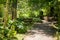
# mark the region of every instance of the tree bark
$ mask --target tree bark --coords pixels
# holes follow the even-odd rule
[[[58,26],[60,30],[60,2],[58,0],[58,7],[57,5],[58,11],[57,9],[58,15]]]
[[[58,31],[57,36],[57,40],[60,40],[59,35],[60,37],[59,33],[60,27],[60,1],[58,0],[57,1],[58,5],[57,3],[57,7],[58,19],[58,29],[57,33]]]
[[[17,18],[17,0],[12,0],[12,20]]]
[[[9,4],[9,0],[6,1],[6,6],[4,16],[4,29],[7,25],[8,19],[8,15],[9,11],[8,10]]]

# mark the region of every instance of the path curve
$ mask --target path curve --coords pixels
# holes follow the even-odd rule
[[[44,23],[40,24],[42,23],[37,23],[36,25],[35,23],[33,29],[29,30],[25,37],[24,36],[24,40],[54,40],[54,37],[55,29],[52,28],[48,25],[51,23]]]

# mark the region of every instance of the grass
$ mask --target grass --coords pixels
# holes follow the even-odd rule
[[[60,40],[60,32],[57,31],[54,39],[56,40]]]
[[[17,40],[22,40],[24,38],[25,34],[18,34],[15,36],[19,39]]]

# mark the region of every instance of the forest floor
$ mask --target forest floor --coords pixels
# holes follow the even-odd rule
[[[21,40],[55,40],[55,36],[54,36],[56,32],[55,29],[54,29],[50,26],[48,25],[51,23],[36,23],[36,25],[35,23],[33,27],[30,31],[29,29],[28,32],[23,36],[25,37],[21,37],[24,39]],[[19,40],[20,40],[20,39],[19,38]]]

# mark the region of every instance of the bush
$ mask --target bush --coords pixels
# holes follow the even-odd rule
[[[18,32],[16,33],[26,33],[27,32],[27,28],[23,25],[24,23],[22,20],[18,19],[13,21],[11,19],[8,23],[9,29],[14,29],[12,30],[16,29],[14,30]],[[15,27],[10,27],[13,26]]]
[[[15,37],[16,31],[12,31],[11,29],[1,28],[0,29],[0,40],[5,40],[12,39],[10,40],[14,39],[12,38]],[[15,39],[17,39],[16,37]]]
[[[41,19],[39,18],[33,18],[33,22],[41,22]]]

